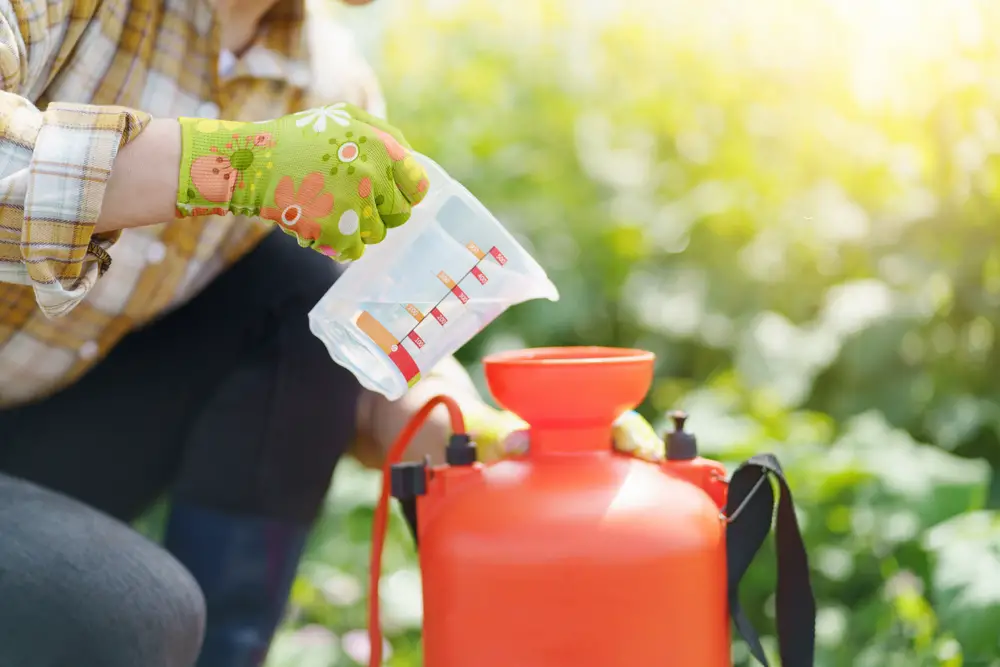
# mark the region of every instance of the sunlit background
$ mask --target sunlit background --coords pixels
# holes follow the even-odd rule
[[[484,352],[534,345],[601,344],[649,348],[658,354],[657,382],[641,411],[660,428],[667,409],[685,408],[705,453],[731,463],[760,450],[776,451],[784,462],[802,511],[819,600],[819,667],[1000,666],[1000,523],[990,507],[992,469],[1000,464],[1000,369],[995,338],[1000,306],[1000,2],[985,0],[381,0],[361,10],[318,2],[317,11],[333,12],[355,30],[388,93],[390,117],[420,151],[431,155],[480,198],[531,248],[563,293],[560,303],[516,307],[460,352],[474,373]],[[273,667],[342,667],[366,661],[364,586],[375,478],[348,464],[339,471],[329,504],[294,592],[293,609],[269,663]],[[385,602],[391,666],[420,666],[420,590],[413,549],[402,522],[397,521],[386,567]],[[765,553],[744,586],[744,607],[773,635],[773,557]],[[746,650],[736,643],[735,661],[747,666]]]

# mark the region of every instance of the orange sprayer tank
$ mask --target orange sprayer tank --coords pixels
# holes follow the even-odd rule
[[[424,584],[424,667],[731,667],[725,504],[725,469],[719,464],[693,455],[655,465],[611,450],[613,420],[642,401],[653,379],[654,354],[637,350],[584,347],[536,349],[490,356],[484,360],[487,383],[497,402],[530,424],[530,451],[525,455],[482,466],[469,457],[459,464],[417,471],[411,523],[415,523]],[[806,667],[803,659],[785,667]]]

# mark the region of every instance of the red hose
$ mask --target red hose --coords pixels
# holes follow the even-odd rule
[[[388,520],[389,502],[391,491],[391,468],[393,464],[398,463],[416,432],[421,428],[433,409],[442,404],[448,409],[453,434],[465,435],[464,419],[458,404],[455,400],[447,396],[439,395],[430,399],[410,420],[397,437],[388,452],[383,466],[381,494],[374,512],[372,543],[369,577],[369,610],[368,629],[370,649],[369,667],[381,667],[383,640],[380,624],[380,612],[379,589],[383,550]]]

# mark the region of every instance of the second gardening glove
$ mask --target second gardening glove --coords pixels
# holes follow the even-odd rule
[[[285,232],[295,237],[301,246],[310,247],[339,261],[355,260],[363,254],[365,245],[382,242],[388,228],[400,226],[409,219],[411,208],[422,200],[429,186],[426,173],[413,156],[411,148],[398,130],[351,104],[336,104],[261,122],[249,123],[181,117],[182,152],[177,203],[178,217],[232,213],[272,220]]]

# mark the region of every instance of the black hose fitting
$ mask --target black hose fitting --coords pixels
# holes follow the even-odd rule
[[[470,437],[466,434],[454,434],[449,438],[449,443],[446,448],[446,461],[449,466],[471,466],[478,460],[476,444],[472,443]]]

